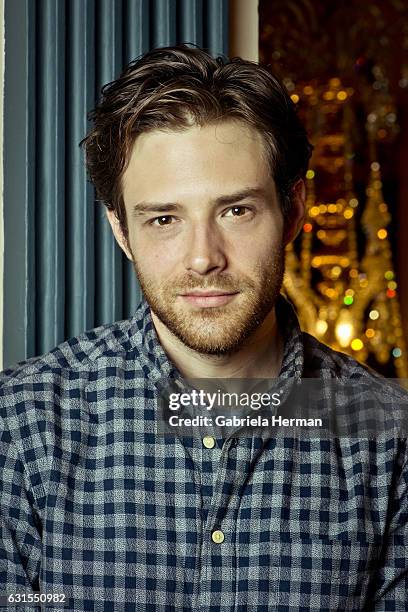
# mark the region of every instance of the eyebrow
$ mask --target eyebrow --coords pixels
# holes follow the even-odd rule
[[[233,204],[249,198],[266,199],[267,194],[264,188],[248,188],[230,194],[221,196],[212,201],[212,204],[217,206]],[[171,212],[176,211],[183,207],[182,205],[176,202],[162,202],[142,201],[135,204],[132,208],[132,215],[137,216],[153,212]]]

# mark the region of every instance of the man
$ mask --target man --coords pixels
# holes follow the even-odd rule
[[[290,387],[301,378],[358,382],[359,390],[375,390],[376,398],[385,396],[389,411],[405,396],[347,356],[335,352],[300,330],[293,308],[280,296],[285,246],[298,234],[304,214],[305,176],[311,149],[287,92],[267,70],[245,60],[214,60],[202,50],[182,46],[154,50],[129,66],[120,78],[104,88],[103,97],[93,114],[94,127],[84,142],[89,172],[118,243],[133,264],[145,297],[132,319],[97,328],[5,373],[2,389],[0,465],[2,469],[0,590],[9,593],[63,593],[72,610],[216,610],[406,610],[408,564],[405,547],[408,519],[406,440],[387,435],[373,439],[335,437],[303,439],[290,432],[280,436],[267,428],[244,435],[168,436],[158,434],[158,401],[162,379],[276,379]]]

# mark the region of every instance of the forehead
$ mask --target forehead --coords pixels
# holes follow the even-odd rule
[[[172,190],[172,196],[184,197],[206,191],[211,197],[218,197],[220,189],[226,193],[249,187],[273,188],[274,184],[267,161],[263,139],[258,131],[239,121],[229,121],[200,127],[196,125],[181,131],[166,131],[156,130],[141,134],[136,140],[132,149],[128,166],[122,178],[122,186],[125,203],[139,199],[151,198],[168,200],[169,196],[168,190]]]

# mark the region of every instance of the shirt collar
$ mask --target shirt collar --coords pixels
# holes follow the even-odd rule
[[[276,304],[276,315],[278,327],[283,338],[284,347],[282,363],[279,378],[287,379],[290,378],[301,378],[303,374],[304,364],[304,350],[301,331],[298,319],[293,306],[283,295],[279,295]]]

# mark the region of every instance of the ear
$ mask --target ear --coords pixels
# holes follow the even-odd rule
[[[284,246],[285,246],[294,240],[299,233],[303,225],[305,213],[306,187],[303,179],[299,179],[292,188],[291,199],[292,206],[291,209],[291,215],[284,232]]]
[[[106,214],[115,238],[119,246],[125,254],[127,258],[131,261],[133,261],[132,253],[129,248],[127,240],[122,230],[119,219],[114,211],[110,209],[106,209]]]

